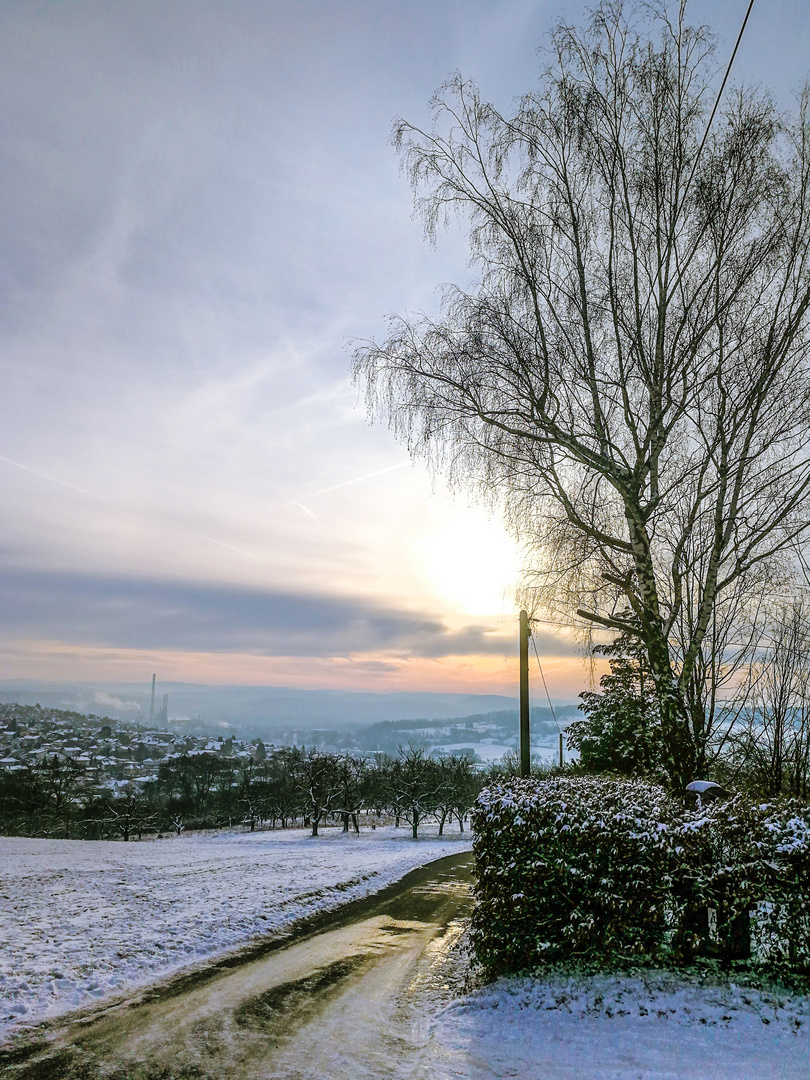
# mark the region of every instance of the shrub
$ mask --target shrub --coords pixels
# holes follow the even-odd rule
[[[769,885],[770,903],[766,902],[758,916],[758,930],[761,937],[761,947],[767,950],[770,962],[778,966],[810,972],[810,808],[799,805],[795,800],[789,800],[778,806],[765,807],[766,815],[763,824],[766,835],[770,842],[769,863],[774,869]]]
[[[772,972],[810,972],[810,809],[791,802],[756,805],[743,796],[690,811],[658,785],[621,779],[556,777],[541,781],[512,779],[483,790],[473,813],[478,902],[473,915],[472,943],[481,964],[493,974],[561,961],[688,963],[702,957],[729,963],[752,959]]]
[[[583,958],[645,958],[657,956],[664,947],[677,870],[674,836],[681,809],[661,787],[624,780],[562,777],[543,781],[513,780],[484,789],[474,811],[474,849],[478,873],[477,900],[472,929],[473,947],[484,966],[492,970],[518,970],[541,962]]]
[[[713,912],[716,930],[698,927],[697,939],[688,940],[689,925],[682,926],[681,947],[686,959],[703,954],[730,961],[752,958],[774,971],[810,971],[810,809],[790,800],[757,804],[740,795],[724,803],[716,803],[683,823],[680,829],[681,857],[681,892],[690,911]]]
[[[639,639],[623,633],[608,644],[596,646],[595,653],[610,656],[610,672],[603,675],[600,681],[600,692],[586,692],[579,695],[582,701],[579,707],[586,719],[573,721],[567,729],[567,746],[579,754],[581,768],[589,773],[649,774],[660,766],[662,758],[661,731],[658,698],[653,680],[644,663],[644,650]],[[633,621],[632,613],[627,613],[628,620]]]

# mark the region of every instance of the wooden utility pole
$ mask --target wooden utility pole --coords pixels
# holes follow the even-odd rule
[[[519,658],[520,684],[520,773],[521,777],[528,777],[530,773],[530,717],[528,663],[528,652],[529,622],[526,610],[520,610],[520,635]]]

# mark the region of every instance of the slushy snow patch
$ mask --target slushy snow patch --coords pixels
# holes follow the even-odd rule
[[[702,980],[689,974],[650,971],[634,975],[508,977],[453,1002],[438,1015],[431,1034],[431,1048],[442,1066],[441,1077],[474,1080],[495,1077],[518,1077],[522,1080],[790,1080],[809,1080],[810,1064],[810,999],[801,996],[739,987],[732,982]]]
[[[0,837],[0,1041],[19,1028],[120,994],[285,929],[301,919],[377,891],[419,865],[471,848],[469,838],[455,833],[440,839],[428,828],[418,842],[411,839],[410,829],[388,827],[351,834],[328,828],[316,839],[302,829],[186,835],[142,842],[84,841]]]

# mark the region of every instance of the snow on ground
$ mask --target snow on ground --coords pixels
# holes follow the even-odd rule
[[[453,1002],[435,1020],[430,1049],[443,1080],[518,1077],[522,1080],[808,1080],[810,1076],[810,998],[772,991],[758,991],[678,973],[648,972],[641,975],[524,977],[504,979]]]
[[[302,829],[187,835],[139,842],[83,841],[0,837],[0,1042],[17,1028],[94,1003],[289,926],[297,920],[379,890],[419,865],[472,847],[468,834],[449,833],[441,840],[428,828],[418,841],[412,841],[410,828],[363,828],[359,836],[328,828],[316,839]]]
[[[346,835],[331,829],[315,840],[298,830],[192,835],[129,843],[0,838],[0,1039],[23,1026],[120,994],[289,926],[299,919],[378,890],[416,866],[470,847],[469,839],[454,833],[439,841],[433,833],[413,843],[409,829],[387,828]],[[649,972],[620,976],[561,975],[504,979],[454,1000],[434,1017],[429,1054],[443,1080],[517,1077],[528,1080],[810,1080],[810,999],[785,993],[758,991],[678,973]]]

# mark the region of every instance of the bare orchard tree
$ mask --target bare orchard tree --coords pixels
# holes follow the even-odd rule
[[[438,761],[430,756],[426,748],[410,743],[408,748],[398,747],[397,756],[389,760],[386,779],[390,809],[395,813],[397,821],[402,817],[411,825],[413,840],[418,839],[418,829],[425,819],[435,815],[440,803],[445,781]]]
[[[337,768],[337,755],[311,748],[296,759],[293,777],[299,802],[311,827],[311,835],[317,838],[319,826],[324,817],[332,812],[338,801]]]
[[[684,5],[674,14],[602,2],[584,31],[561,24],[551,36],[551,60],[538,85],[506,116],[481,99],[475,85],[456,76],[435,95],[430,131],[399,121],[394,134],[430,236],[452,214],[466,218],[477,285],[447,288],[440,317],[392,318],[389,339],[356,350],[355,376],[366,385],[371,412],[383,414],[414,454],[504,504],[510,525],[533,546],[537,562],[532,579],[538,607],[567,615],[575,624],[640,636],[660,698],[666,768],[674,785],[694,778],[706,724],[704,683],[721,642],[708,640],[733,607],[756,591],[807,527],[810,460],[804,450],[810,407],[807,324],[810,295],[810,97],[805,91],[795,116],[781,118],[767,94],[746,90],[726,95],[701,150],[717,88],[711,34],[685,25]],[[736,637],[741,609],[728,621]]]
[[[133,834],[137,834],[139,839],[142,839],[143,833],[152,829],[155,821],[155,814],[151,812],[150,804],[130,785],[116,796],[107,800],[104,806],[104,817],[101,822],[119,835],[123,841],[129,841]]]
[[[351,823],[355,833],[359,834],[359,816],[367,790],[367,780],[368,766],[366,760],[343,751],[335,757],[335,767],[336,805],[333,812],[340,814],[344,832],[349,832]]]

